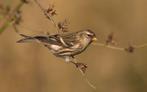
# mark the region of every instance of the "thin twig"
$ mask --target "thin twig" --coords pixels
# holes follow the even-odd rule
[[[48,19],[49,19],[56,29],[59,34],[61,32],[59,28],[58,27],[57,23],[55,21],[52,17],[52,16],[47,13],[47,12],[37,0],[34,0],[35,2],[39,7],[46,17]]]
[[[21,1],[15,8],[16,9],[12,10],[13,11],[7,14],[9,15],[5,15],[8,16],[7,20],[6,21],[0,29],[1,31],[2,32],[8,28],[8,27],[12,25],[14,28],[16,33],[18,33],[18,30],[15,29],[17,29],[15,23],[15,22],[17,19],[15,17],[16,12],[20,10],[25,3],[26,2]],[[1,16],[1,17],[5,17],[6,16]]]
[[[85,73],[87,66],[86,64],[86,67],[85,66],[85,64],[81,63],[78,63],[75,58],[73,61],[70,62],[76,66],[76,67],[80,72],[85,81],[91,88],[96,89],[96,87],[90,82]],[[84,71],[83,68],[85,68]],[[82,68],[81,66],[82,64]],[[83,67],[83,66],[84,66],[84,67]]]
[[[93,45],[95,45],[105,47],[112,49],[121,51],[125,51],[125,48],[112,46],[113,45],[108,45],[101,43],[93,43]]]
[[[134,47],[138,49],[138,48],[142,48],[147,47],[147,43],[140,45],[135,45]]]
[[[140,45],[129,45],[129,46],[124,48],[122,47],[117,47],[112,45],[108,45],[101,43],[100,43],[96,42],[98,43],[93,43],[93,45],[101,46],[104,47],[116,50],[130,52],[128,53],[133,53],[134,51],[134,50],[142,48],[147,47],[147,43]]]
[[[6,31],[6,27],[7,28],[12,24],[10,22],[6,21],[0,28],[0,35],[5,29]]]

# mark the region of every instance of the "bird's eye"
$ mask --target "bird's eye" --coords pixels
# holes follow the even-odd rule
[[[88,34],[89,37],[92,37],[92,35]]]

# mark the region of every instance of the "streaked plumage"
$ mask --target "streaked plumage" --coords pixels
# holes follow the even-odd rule
[[[21,43],[30,41],[35,40],[41,43],[51,51],[55,56],[59,57],[64,58],[67,62],[72,60],[73,59],[75,55],[77,55],[81,53],[90,45],[93,40],[94,38],[95,40],[95,33],[90,30],[84,30],[80,31],[71,33],[63,34],[58,34],[46,36],[33,36],[35,37],[28,36],[21,34],[20,35],[24,37],[24,38],[18,41],[18,43]]]

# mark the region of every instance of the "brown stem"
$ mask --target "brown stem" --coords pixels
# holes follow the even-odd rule
[[[55,21],[52,17],[53,16],[50,16],[47,12],[41,5],[37,0],[34,0],[35,2],[39,7],[46,17],[48,19],[49,19],[56,29],[59,34],[61,32],[58,27],[57,23]]]

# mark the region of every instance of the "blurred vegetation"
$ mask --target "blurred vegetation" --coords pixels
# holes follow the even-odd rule
[[[77,72],[73,66],[69,64],[64,63],[62,59],[57,58],[51,54],[49,52],[47,49],[40,45],[35,43],[23,44],[18,44],[15,42],[21,38],[14,30],[12,26],[9,26],[9,22],[7,22],[2,26],[1,22],[5,22],[5,18],[0,14],[0,33],[0,51],[0,92],[80,92],[94,92],[83,80],[79,72]],[[70,20],[70,30],[75,31],[83,29],[88,28],[92,29],[97,35],[100,42],[103,42],[108,34],[112,32],[115,34],[115,38],[119,45],[126,48],[130,44],[135,44],[137,45],[147,43],[147,24],[147,14],[146,10],[147,6],[147,0],[82,0],[40,0],[40,2],[46,9],[49,3],[54,3],[57,10],[58,15],[56,20],[62,20],[66,18]],[[91,82],[96,85],[97,89],[95,92],[147,92],[147,67],[146,69],[147,61],[147,48],[142,48],[137,50],[133,53],[128,53],[115,50],[103,47],[99,47],[94,45],[89,47],[86,51],[77,57],[80,62],[88,63],[88,68],[87,75]],[[27,5],[21,8],[22,14],[22,22],[18,27],[21,33],[33,35],[39,34],[43,34],[47,32],[52,33],[56,33],[52,25],[44,16],[33,0],[29,0],[32,1]],[[20,2],[19,0],[1,0],[0,4],[5,4],[10,5],[14,9]]]

